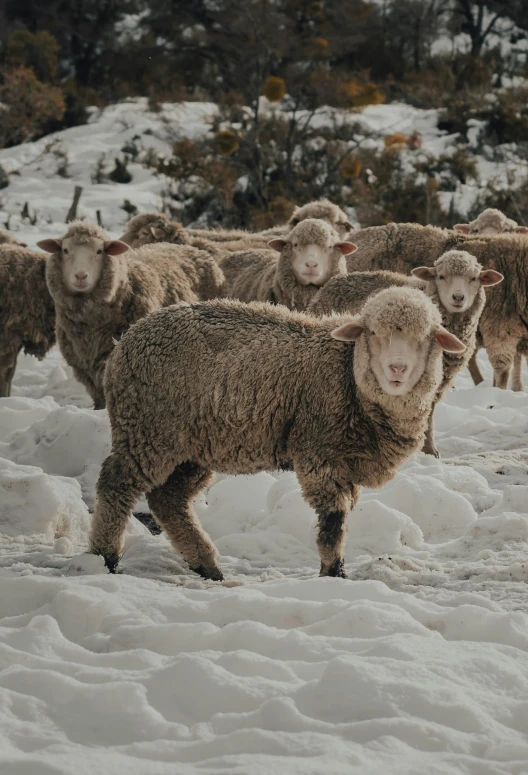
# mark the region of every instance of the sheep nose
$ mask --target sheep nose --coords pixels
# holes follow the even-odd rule
[[[82,271],[75,273],[75,278],[79,280],[83,280],[87,279],[88,275],[86,272]]]
[[[463,302],[465,297],[464,294],[460,293],[453,293],[452,297],[455,302],[457,303],[461,303]]]
[[[398,378],[404,375],[408,368],[406,364],[396,363],[388,365],[393,375]]]
[[[314,260],[307,260],[306,263],[306,267],[311,268],[316,268],[318,265],[318,261]]]

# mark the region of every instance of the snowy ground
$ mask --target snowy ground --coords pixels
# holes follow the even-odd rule
[[[0,191],[0,229],[6,225],[32,246],[45,235],[58,236],[64,232],[64,223],[72,201],[75,185],[83,187],[77,216],[94,220],[99,209],[104,227],[118,235],[122,234],[129,215],[123,207],[127,201],[142,211],[164,210],[167,203],[178,204],[170,197],[176,182],[151,167],[149,157],[170,158],[173,141],[179,138],[195,138],[211,132],[210,121],[217,109],[213,103],[197,103],[165,104],[159,112],[149,111],[146,99],[133,99],[106,108],[102,111],[93,110],[88,124],[61,131],[38,140],[0,151],[0,165],[11,176],[8,187]],[[438,110],[423,110],[400,103],[367,106],[361,114],[322,107],[313,118],[314,127],[339,123],[359,123],[360,130],[355,139],[365,148],[383,149],[385,136],[395,133],[412,134],[418,131],[424,140],[421,149],[400,151],[405,166],[416,174],[413,165],[456,152],[458,136],[438,130]],[[494,149],[481,147],[480,138],[481,122],[472,119],[468,147],[478,169],[478,181],[465,184],[457,183],[455,190],[440,191],[441,205],[447,213],[452,203],[458,212],[465,213],[471,208],[480,191],[491,181],[499,188],[523,182],[528,174],[528,164],[513,144],[500,146]],[[106,175],[113,169],[116,157],[122,159],[129,155],[128,171],[133,175],[130,183],[97,182],[97,170],[101,164]],[[263,99],[262,111],[279,109]],[[353,207],[348,207],[349,218],[357,224]],[[30,216],[21,218],[26,204]],[[135,161],[130,155],[131,147],[135,147]]]
[[[348,581],[318,578],[314,533],[315,515],[302,500],[294,474],[219,478],[196,507],[221,553],[226,584],[205,583],[186,568],[163,536],[151,536],[136,519],[130,527],[120,575],[108,576],[97,558],[83,558],[98,468],[110,444],[107,415],[89,408],[90,401],[55,350],[43,362],[21,357],[12,398],[0,400],[0,768],[2,775],[67,775],[100,772],[136,775],[286,773],[435,773],[526,773],[528,769],[528,396],[483,386],[470,389],[466,374],[438,411],[437,425],[442,462],[419,454],[381,491],[365,491],[349,523],[347,558]]]
[[[345,774],[376,775],[518,774],[528,773],[528,395],[490,388],[490,366],[481,355],[488,380],[476,389],[464,373],[437,413],[437,434],[442,462],[419,454],[381,491],[365,491],[350,521],[346,561],[350,580],[318,579],[314,512],[304,503],[293,473],[219,478],[195,506],[221,554],[226,583],[206,583],[190,572],[162,536],[153,536],[135,519],[130,525],[119,576],[107,575],[99,559],[84,556],[99,467],[108,451],[110,438],[106,411],[93,411],[88,397],[56,350],[43,361],[20,357],[12,397],[0,402],[0,775],[189,775]],[[127,219],[121,205],[126,197],[142,210],[160,207],[166,181],[138,163],[130,165],[132,184],[93,184],[91,177],[103,152],[109,164],[135,136],[143,152],[168,152],[170,133],[200,134],[214,106],[196,103],[149,113],[143,100],[110,107],[90,124],[0,153],[0,163],[11,172],[11,184],[1,192],[0,217],[32,245],[44,235],[61,235],[75,183],[84,185],[79,214],[92,219],[100,208],[105,225],[118,235]],[[389,132],[419,130],[424,138],[423,153],[441,153],[453,140],[436,130],[436,113],[396,104],[367,107],[362,116],[375,144]],[[57,173],[61,157],[48,144],[55,142],[68,157],[70,179]],[[19,217],[25,201],[38,214],[34,226]]]

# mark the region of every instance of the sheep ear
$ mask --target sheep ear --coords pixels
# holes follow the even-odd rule
[[[422,280],[427,281],[433,280],[436,276],[436,269],[428,267],[417,267],[411,270],[412,275]]]
[[[120,240],[114,240],[110,241],[105,241],[104,246],[105,252],[109,255],[116,256],[126,252],[129,250],[129,246]]]
[[[519,233],[524,234],[528,233],[528,227],[522,226],[518,226],[520,227],[515,228],[515,233]]]
[[[164,237],[166,236],[165,232],[161,227],[151,226],[150,231],[154,238],[159,241],[163,241]]]
[[[439,326],[435,334],[435,338],[438,343],[445,352],[456,353],[462,353],[466,350],[466,346],[459,339],[444,328]]]
[[[466,234],[469,234],[471,231],[471,226],[468,224],[456,224],[453,228],[453,230]]]
[[[480,273],[479,278],[482,286],[486,286],[488,287],[496,285],[503,281],[504,275],[492,269],[487,269],[489,270],[484,270]]]
[[[267,243],[269,247],[279,252],[281,252],[284,248],[287,243],[287,240],[279,239],[273,239]]]
[[[351,223],[348,221],[346,221],[344,225],[347,229],[348,231],[352,231],[355,230],[355,226]]]
[[[359,318],[348,322],[330,332],[333,339],[345,342],[352,342],[357,340],[364,331],[365,327],[363,321]]]
[[[51,253],[55,253],[61,251],[62,244],[62,240],[48,238],[37,242],[37,246],[46,252]]]
[[[358,246],[350,242],[339,242],[335,243],[335,247],[340,251],[342,255],[348,255],[354,252],[358,249]]]

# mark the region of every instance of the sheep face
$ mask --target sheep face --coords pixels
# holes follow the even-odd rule
[[[66,288],[70,293],[79,294],[88,294],[97,286],[103,271],[105,260],[108,260],[108,256],[115,256],[127,251],[130,247],[119,240],[106,240],[96,237],[83,237],[81,241],[77,240],[74,236],[67,236],[59,240],[47,239],[37,243],[41,248],[51,253],[59,253],[63,281]]]
[[[323,285],[334,275],[345,272],[344,256],[354,252],[357,248],[353,243],[337,241],[334,229],[321,219],[305,219],[292,230],[287,239],[275,239],[270,241],[268,245],[281,253],[280,263],[289,265],[297,283],[302,286],[312,285],[317,286]]]
[[[439,312],[420,290],[404,288],[389,288],[366,301],[361,316],[332,331],[333,338],[347,342],[363,339],[371,369],[381,389],[389,396],[404,396],[410,393],[417,384],[426,370],[430,358],[438,359],[438,376],[441,372],[438,348],[432,349],[433,339],[447,352],[463,352],[466,348],[461,341],[441,326]]]
[[[493,270],[484,270],[474,257],[464,251],[451,251],[444,256],[437,260],[434,267],[419,267],[412,270],[412,274],[423,280],[435,282],[439,299],[446,310],[451,313],[462,313],[471,308],[481,288],[498,284],[503,280],[503,275]]]

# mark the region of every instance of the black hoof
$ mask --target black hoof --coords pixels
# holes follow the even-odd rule
[[[345,572],[344,568],[344,564],[342,560],[337,560],[328,568],[324,570],[321,566],[320,576],[336,577],[343,578],[348,578]]]
[[[113,555],[104,556],[105,565],[110,573],[115,574],[119,561],[119,556],[115,554],[111,554]]]
[[[225,580],[223,574],[219,568],[208,568],[202,565],[191,569],[203,578],[208,580],[219,581]]]

